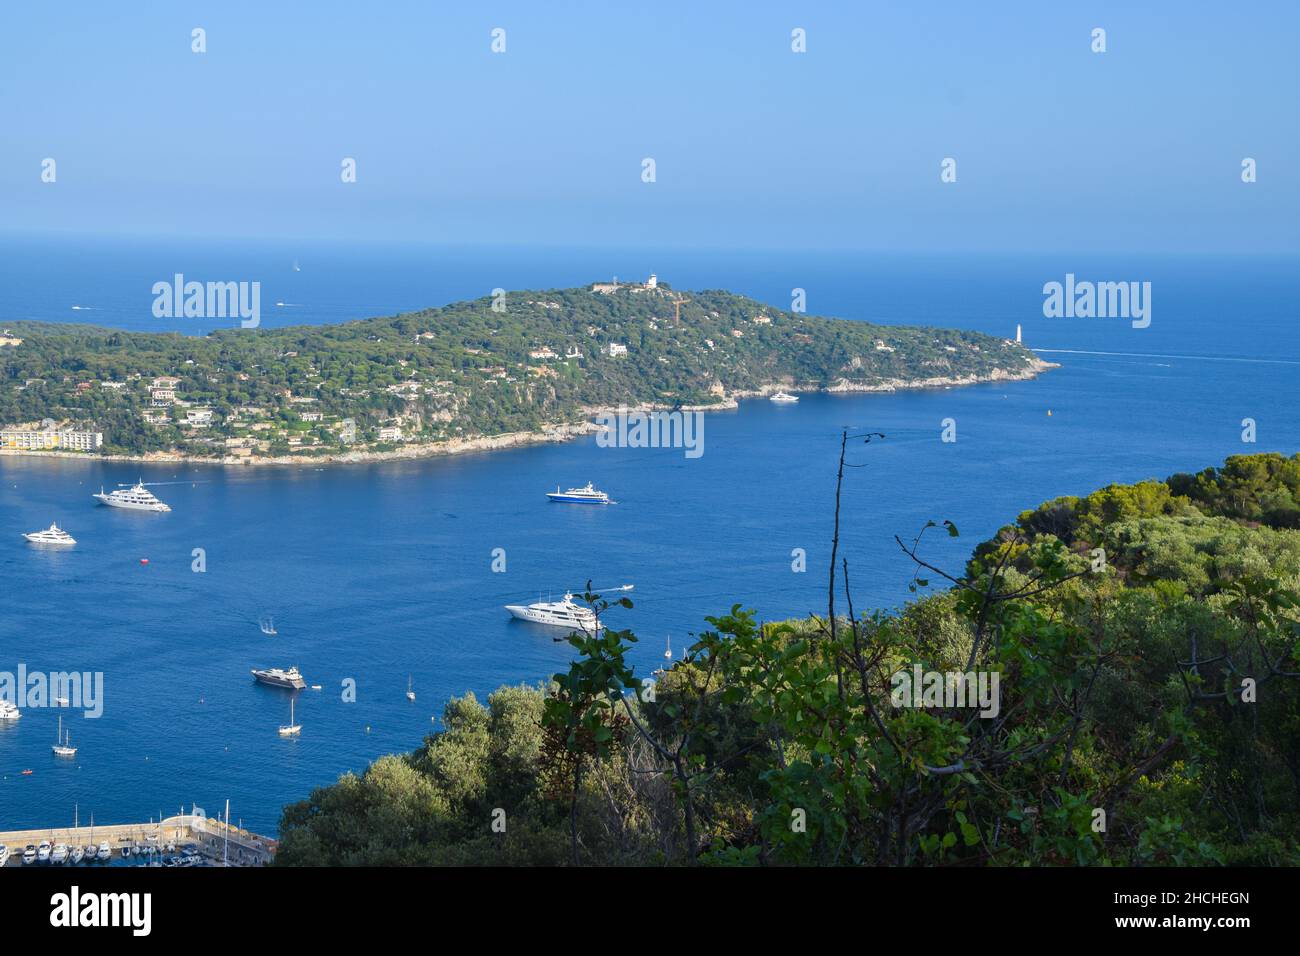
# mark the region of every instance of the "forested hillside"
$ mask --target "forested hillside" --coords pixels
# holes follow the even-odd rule
[[[571,637],[575,662],[546,687],[502,687],[481,704],[471,694],[448,702],[440,729],[409,755],[387,757],[284,810],[279,864],[582,864],[1195,865],[1300,863],[1300,507],[1300,459],[1268,454],[1229,458],[1224,467],[1054,500],[1027,512],[977,549],[963,573],[931,566],[925,555],[926,534],[958,534],[939,514],[927,529],[900,529],[899,546],[916,560],[915,601],[897,614],[852,605],[853,555],[837,566],[835,614],[817,619],[761,624],[739,606],[722,612],[650,693],[625,661],[631,632]],[[1000,697],[995,715],[939,700],[920,707],[894,696],[896,674],[925,670],[999,675]]]
[[[631,285],[606,295],[583,289],[516,292],[414,313],[329,326],[235,329],[199,336],[123,332],[86,326],[11,323],[6,331],[22,344],[0,347],[0,422],[10,425],[49,418],[93,427],[104,433],[104,453],[167,451],[210,457],[241,446],[258,455],[315,454],[526,431],[581,419],[587,409],[644,403],[718,405],[735,393],[779,385],[789,388],[867,387],[932,379],[982,379],[1031,376],[1038,367],[1031,352],[1013,342],[973,332],[875,325],[775,310],[751,299],[720,291],[682,293]],[[379,434],[385,425],[401,433]]]

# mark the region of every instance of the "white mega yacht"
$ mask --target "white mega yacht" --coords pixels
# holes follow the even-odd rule
[[[571,594],[566,593],[562,601],[556,602],[538,602],[524,606],[518,605],[509,605],[504,608],[515,618],[535,623],[566,628],[570,630],[581,630],[589,634],[595,633],[603,628],[592,609],[573,602]]]
[[[169,512],[171,508],[151,493],[141,481],[130,487],[122,486],[107,494],[101,486],[101,492],[92,496],[103,504],[124,509],[157,512]]]
[[[783,391],[779,391],[770,397],[770,401],[778,403],[797,403],[800,399]]]
[[[593,610],[574,601],[572,593],[565,593],[562,601],[541,601],[527,605],[509,605],[504,608],[515,618],[535,623],[565,628],[572,631],[581,630],[588,634],[594,634],[604,629]],[[634,585],[628,584],[617,588],[603,589],[607,591],[631,591]]]
[[[56,523],[52,523],[48,529],[29,533],[24,533],[23,537],[32,544],[45,545],[73,545],[77,542],[71,535],[58,527]]]
[[[589,481],[585,486],[578,488],[571,488],[566,491],[561,491],[558,485],[555,492],[546,495],[550,501],[562,503],[595,504],[611,504],[608,494],[595,488]]]

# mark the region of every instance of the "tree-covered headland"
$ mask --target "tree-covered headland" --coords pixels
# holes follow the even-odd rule
[[[974,332],[847,321],[785,311],[724,291],[678,293],[662,283],[655,288],[632,284],[601,295],[588,288],[514,292],[412,313],[332,325],[220,330],[206,335],[130,332],[80,325],[18,322],[6,325],[0,351],[0,424],[15,425],[49,419],[103,432],[105,454],[175,453],[193,457],[315,455],[426,445],[537,430],[586,420],[593,409],[645,405],[723,405],[738,395],[769,389],[883,388],[926,381],[982,381],[1033,376],[1042,364],[1016,342]]]

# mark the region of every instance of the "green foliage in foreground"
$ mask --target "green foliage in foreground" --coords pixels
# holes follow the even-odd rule
[[[572,639],[576,660],[546,688],[501,688],[483,706],[470,695],[448,703],[442,725],[413,755],[387,757],[284,810],[279,864],[484,864],[1295,865],[1300,863],[1300,531],[1292,527],[1299,460],[1263,455],[1230,458],[1223,468],[1048,502],[982,545],[951,589],[922,597],[901,611],[761,625],[739,607],[719,617],[648,695],[624,658],[635,638],[625,631]],[[1001,691],[997,715],[981,717],[973,708],[894,706],[891,677],[920,663],[925,670],[997,672]],[[902,546],[922,564],[917,545]]]

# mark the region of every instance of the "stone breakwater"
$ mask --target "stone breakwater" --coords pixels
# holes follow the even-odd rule
[[[592,421],[552,425],[539,430],[406,445],[387,451],[360,450],[312,455],[256,456],[200,456],[166,452],[155,452],[142,455],[103,455],[76,452],[0,450],[0,456],[43,457],[104,461],[159,463],[187,462],[222,465],[279,465],[290,466],[363,463],[413,459],[487,451],[536,444],[561,442],[600,431],[601,426]],[[861,383],[840,379],[829,386],[801,386],[793,382],[771,383],[755,389],[733,391],[712,404],[674,406],[683,411],[723,411],[736,409],[740,399],[766,397],[783,390],[838,394],[855,393],[886,393],[907,389],[940,388],[1026,380],[1060,365],[1036,358],[1022,369],[1010,371],[996,368],[986,375],[940,376],[923,379],[891,379],[873,383]],[[621,408],[595,407],[582,409],[583,414],[593,416],[603,413],[644,412],[668,409],[673,405],[642,403]]]

